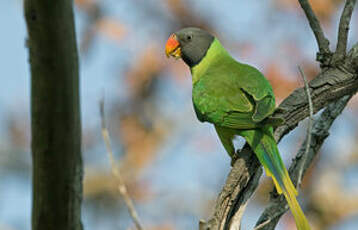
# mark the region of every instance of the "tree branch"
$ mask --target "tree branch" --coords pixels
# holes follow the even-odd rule
[[[65,229],[82,230],[81,217],[82,185],[83,169],[81,151],[81,131],[79,85],[78,58],[75,34],[73,10],[73,0],[65,0],[56,2],[41,0],[25,0],[24,8],[28,34],[28,42],[31,70],[31,127],[32,141],[31,145],[33,165],[32,210],[32,230],[61,230]]]
[[[352,95],[346,95],[337,101],[327,106],[327,107],[320,116],[313,124],[313,129],[311,134],[307,136],[298,153],[292,163],[289,169],[289,173],[291,178],[294,185],[298,186],[304,175],[307,169],[312,163],[319,150],[323,144],[325,140],[329,135],[329,130],[333,122],[346,106]],[[257,222],[255,226],[262,226],[260,229],[263,230],[273,230],[277,224],[280,218],[288,209],[287,203],[286,199],[282,196],[277,194],[276,190],[272,190],[271,195],[270,203],[264,211]],[[311,138],[311,144],[309,147],[308,153],[305,158],[306,144],[309,138]],[[267,223],[264,226],[260,225],[263,223]],[[303,173],[300,174],[301,169],[303,169]]]
[[[338,58],[342,58],[345,56],[347,47],[348,35],[349,29],[349,25],[354,7],[356,2],[356,0],[346,0],[345,6],[340,19],[339,26],[338,37],[337,42],[337,46],[335,54]]]
[[[259,179],[262,174],[262,169],[258,160],[248,147],[245,147],[235,162],[231,171],[228,176],[225,184],[217,199],[214,216],[211,220],[206,223],[202,221],[201,222],[199,230],[206,230],[211,229],[216,230],[229,229],[229,225],[233,224],[232,220],[236,212],[244,213],[245,208],[248,200],[256,189]]]
[[[335,101],[345,95],[355,93],[358,89],[358,77],[356,71],[351,69],[349,70],[345,67],[353,65],[353,61],[358,57],[357,45],[350,51],[351,58],[346,60],[343,64],[337,67],[330,67],[318,74],[314,79],[309,82],[309,86],[311,90],[311,95],[314,109],[314,113],[327,106],[331,102]],[[305,98],[304,88],[297,89],[284,100],[272,116],[279,117],[285,120],[284,124],[276,129],[275,133],[275,137],[279,140],[286,134],[297,126],[298,122],[309,115],[309,108],[307,100]]]
[[[143,228],[139,220],[139,218],[134,206],[133,202],[128,193],[128,191],[120,172],[119,168],[115,161],[110,141],[110,136],[107,128],[104,109],[104,100],[103,98],[100,102],[100,109],[101,127],[103,139],[107,150],[109,161],[110,159],[111,169],[112,174],[118,181],[118,190],[123,199],[131,217],[135,225],[137,230],[143,230]]]
[[[321,27],[320,23],[312,9],[310,4],[309,4],[308,0],[299,0],[299,2],[309,22],[309,24],[315,36],[319,49],[319,53],[317,53],[317,61],[321,62],[322,64],[328,60],[330,55],[331,55],[331,52],[329,48],[329,41],[325,36]]]

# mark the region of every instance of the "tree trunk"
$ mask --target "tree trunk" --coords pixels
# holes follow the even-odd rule
[[[33,175],[32,230],[82,230],[81,217],[82,183],[83,171],[81,153],[81,129],[79,99],[79,80],[78,61],[73,14],[73,2],[69,0],[56,1],[40,0],[25,0],[24,7],[28,33],[28,42],[31,70],[31,118],[32,140]]]

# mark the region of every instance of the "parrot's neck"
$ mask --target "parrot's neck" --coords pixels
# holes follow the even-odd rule
[[[195,84],[206,71],[210,65],[212,65],[222,58],[231,58],[230,54],[227,52],[219,41],[219,40],[215,38],[208,50],[206,54],[200,62],[196,65],[191,68],[190,68],[192,76],[192,83]]]

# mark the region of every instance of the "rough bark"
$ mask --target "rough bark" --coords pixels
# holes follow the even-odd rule
[[[25,0],[24,4],[25,16],[28,32],[28,44],[31,69],[31,121],[32,143],[33,175],[32,230],[82,230],[81,217],[82,183],[81,132],[79,97],[79,82],[78,59],[74,25],[73,4],[71,0],[54,1],[38,0]]]

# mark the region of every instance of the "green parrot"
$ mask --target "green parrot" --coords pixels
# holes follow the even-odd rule
[[[270,84],[260,71],[249,65],[238,62],[227,52],[217,38],[202,29],[190,27],[174,32],[169,38],[165,47],[167,56],[181,58],[190,68],[193,86],[192,93],[192,100],[197,117],[199,121],[212,123],[227,153],[233,158],[235,151],[233,140],[236,135],[244,137],[265,169],[267,175],[271,177],[279,194],[284,194],[295,220],[298,230],[309,230],[310,226],[296,199],[298,194],[281,159],[273,133],[274,123],[268,117],[275,111],[275,97]]]

